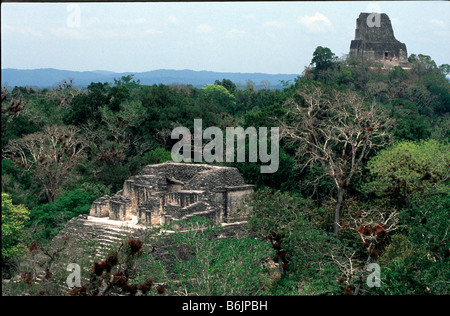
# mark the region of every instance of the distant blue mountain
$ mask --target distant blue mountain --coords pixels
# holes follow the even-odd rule
[[[107,82],[114,83],[114,79],[118,79],[126,75],[134,74],[133,80],[139,80],[142,85],[165,84],[190,84],[196,87],[200,88],[207,84],[212,84],[217,80],[228,79],[237,85],[244,85],[250,80],[257,86],[261,86],[263,81],[269,82],[269,88],[282,88],[282,81],[293,83],[300,74],[275,74],[253,73],[240,73],[186,70],[168,70],[164,69],[137,73],[130,72],[118,73],[100,70],[94,71],[71,71],[48,68],[26,70],[7,68],[1,70],[2,86],[7,84],[9,87],[20,86],[28,86],[42,88],[49,88],[54,87],[62,81],[72,79],[75,86],[80,87],[85,87],[94,82]]]

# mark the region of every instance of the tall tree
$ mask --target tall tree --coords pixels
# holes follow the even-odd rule
[[[317,72],[324,70],[331,67],[336,60],[337,59],[335,55],[330,49],[326,47],[318,46],[315,50],[313,54],[313,57],[310,65],[314,66],[314,70]]]
[[[73,126],[47,126],[41,131],[27,135],[20,139],[10,140],[3,154],[7,158],[11,159],[17,164],[25,168],[31,173],[34,178],[42,183],[45,194],[49,202],[54,202],[60,188],[70,179],[69,175],[82,157],[84,156],[84,149],[87,144],[84,137],[79,133],[79,129]]]
[[[325,87],[315,84],[307,84],[296,91],[296,95],[288,100],[284,105],[287,113],[286,118],[280,121],[281,127],[281,135],[287,142],[297,146],[296,155],[303,168],[318,163],[322,166],[323,176],[331,177],[334,181],[337,192],[337,198],[334,213],[333,232],[338,235],[345,191],[359,170],[362,162],[372,148],[383,146],[389,142],[391,137],[389,130],[393,122],[383,113],[375,108],[374,104],[366,105],[363,98],[355,92],[345,92]]]

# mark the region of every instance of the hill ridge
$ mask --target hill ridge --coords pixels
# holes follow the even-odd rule
[[[78,87],[84,87],[93,82],[113,82],[123,76],[134,74],[134,80],[139,80],[142,85],[165,84],[190,84],[198,88],[200,88],[207,84],[212,84],[217,80],[228,79],[238,85],[245,85],[248,81],[252,81],[256,86],[262,85],[261,82],[265,81],[269,88],[282,88],[282,81],[292,81],[301,74],[270,74],[258,72],[254,73],[230,72],[220,72],[205,70],[197,70],[185,69],[181,70],[173,69],[159,69],[142,72],[113,72],[104,70],[82,71],[64,70],[53,68],[23,69],[9,68],[1,68],[2,86],[7,85],[10,87],[19,86],[29,86],[41,88],[50,88],[55,86],[63,80],[73,79],[74,85]]]

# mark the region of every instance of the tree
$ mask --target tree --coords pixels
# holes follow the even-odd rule
[[[314,66],[314,71],[315,69],[316,74],[320,71],[326,70],[326,69],[331,67],[336,60],[336,56],[335,55],[330,49],[326,47],[318,46],[315,50],[313,54],[313,57],[310,65]]]
[[[352,82],[357,90],[366,91],[367,85],[371,80],[375,71],[380,67],[376,62],[364,56],[354,55],[348,55],[345,61],[346,66],[352,69],[353,74],[353,78]]]
[[[216,85],[220,85],[224,87],[232,94],[234,94],[237,88],[236,84],[234,84],[231,80],[227,79],[222,79],[222,81],[217,80],[213,83]]]
[[[415,55],[416,54],[412,54],[408,57],[408,61],[412,64],[412,71],[419,75],[421,77],[427,74],[434,72],[438,72],[439,70],[435,62],[430,56],[421,54]]]
[[[430,132],[428,129],[428,117],[420,115],[418,107],[413,103],[403,99],[395,99],[392,105],[392,116],[396,121],[396,125],[393,131],[394,136],[397,140],[401,139],[408,140],[413,140],[426,139],[430,137]]]
[[[202,90],[206,96],[207,101],[214,104],[218,104],[218,107],[226,111],[233,112],[235,111],[236,103],[236,99],[234,95],[229,92],[226,87],[221,85],[211,84],[206,84],[202,89]]]
[[[29,219],[30,212],[22,205],[15,205],[12,203],[12,199],[10,195],[2,192],[2,261],[9,259],[15,258],[23,252],[25,246],[23,244],[23,233],[25,228],[25,224]]]
[[[289,143],[297,145],[297,149],[295,154],[303,168],[319,163],[323,171],[323,176],[332,178],[337,190],[337,200],[334,212],[333,232],[338,234],[339,230],[344,194],[354,177],[360,170],[362,161],[368,154],[371,149],[383,146],[390,142],[391,135],[389,129],[394,122],[381,111],[376,109],[374,104],[366,105],[363,98],[358,93],[341,91],[331,88],[327,90],[323,86],[313,83],[300,88],[296,93],[297,100],[293,97],[284,104],[287,114],[285,119],[280,120],[281,128],[281,136]]]
[[[7,147],[5,149],[4,156],[12,160],[17,164],[29,171],[34,178],[42,183],[46,197],[49,202],[54,202],[59,190],[70,178],[68,176],[83,156],[86,143],[85,139],[80,134],[79,129],[73,126],[46,126],[42,131],[27,135],[20,139],[10,140]]]
[[[367,167],[375,179],[366,184],[365,191],[372,192],[380,196],[389,196],[397,200],[399,199],[409,201],[415,196],[425,198],[438,192],[449,192],[448,184],[450,159],[450,145],[440,143],[435,140],[428,140],[419,142],[407,141],[403,141],[381,151],[369,161]]]

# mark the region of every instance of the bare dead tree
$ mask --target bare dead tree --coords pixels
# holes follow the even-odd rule
[[[57,100],[59,106],[64,108],[69,106],[74,98],[79,95],[83,94],[83,91],[74,87],[74,83],[72,78],[67,80],[63,80],[59,83],[52,89],[48,93],[46,96],[48,100]]]
[[[43,186],[45,194],[49,202],[54,202],[59,189],[70,179],[69,175],[83,156],[86,143],[84,139],[79,132],[79,129],[73,126],[47,126],[41,131],[27,135],[20,139],[10,140],[2,155],[12,160],[18,165],[20,165],[30,172],[32,176],[39,180]]]
[[[302,166],[302,170],[319,162],[323,170],[323,176],[331,177],[334,181],[337,192],[337,199],[334,214],[333,232],[338,234],[345,191],[360,169],[362,160],[366,157],[370,150],[388,144],[392,138],[389,130],[393,122],[388,116],[376,108],[374,104],[367,105],[363,98],[355,92],[345,92],[330,88],[326,89],[318,84],[311,84],[298,89],[295,95],[284,104],[287,113],[285,118],[280,121],[281,136],[287,142],[297,146],[296,157]]]

